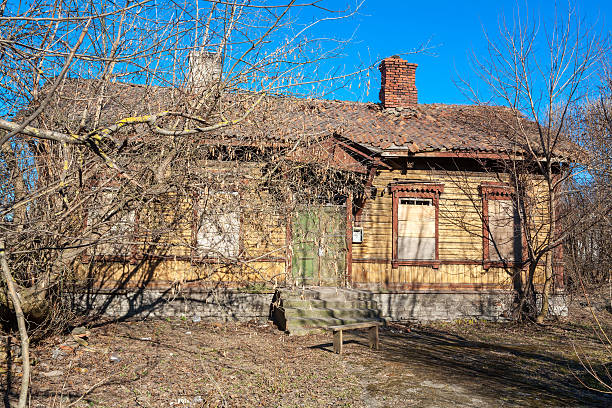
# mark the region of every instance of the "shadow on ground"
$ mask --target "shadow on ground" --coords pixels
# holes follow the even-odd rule
[[[560,350],[570,346],[566,343],[557,344],[530,342],[522,343],[518,338],[516,344],[503,344],[494,342],[469,340],[455,333],[425,327],[411,330],[381,330],[381,349],[378,353],[367,350],[367,334],[363,332],[353,332],[354,338],[359,339],[360,347],[350,349],[360,354],[371,353],[373,358],[355,360],[355,364],[365,364],[370,371],[386,371],[384,380],[368,386],[368,391],[375,396],[394,395],[401,394],[400,387],[412,387],[412,394],[422,394],[431,388],[451,394],[441,399],[461,401],[457,394],[463,393],[468,398],[465,405],[487,405],[495,400],[502,406],[612,406],[612,397],[589,390],[577,380],[590,381],[584,369],[577,360],[571,358],[571,350]],[[411,373],[401,381],[391,381],[388,372]],[[434,397],[430,395],[428,401],[433,402]]]

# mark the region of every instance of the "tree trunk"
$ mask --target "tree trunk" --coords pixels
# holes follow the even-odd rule
[[[542,292],[541,308],[536,320],[537,323],[542,324],[547,316],[549,308],[549,300],[553,277],[552,262],[552,251],[550,251],[546,254],[545,275],[545,281]]]
[[[518,272],[518,279],[520,282],[521,290],[517,292],[518,299],[516,313],[519,321],[524,321],[528,319],[533,319],[536,311],[535,306],[535,291],[533,283],[536,267],[536,263],[533,262],[529,264],[528,271],[524,278],[524,282],[522,273]]]
[[[6,166],[10,173],[10,182],[12,183],[13,195],[13,202],[15,203],[19,202],[26,193],[26,186],[23,178],[24,176],[23,172],[19,167],[18,158],[20,153],[17,147],[13,144],[6,143],[0,147],[0,152],[2,153]],[[22,206],[12,210],[12,222],[16,227],[18,232],[24,228],[25,214],[26,206]]]
[[[540,324],[543,323],[548,314],[550,293],[552,288],[553,278],[553,259],[554,249],[550,248],[546,254],[545,273],[545,280],[542,295],[541,309],[535,321]],[[548,244],[552,243],[555,239],[556,229],[556,196],[549,184],[548,211],[549,223]]]
[[[4,239],[0,239],[0,261],[3,277],[6,283],[10,295],[17,320],[21,342],[21,350],[23,369],[23,375],[21,385],[18,407],[22,408],[26,407],[29,386],[30,370],[29,347],[29,337],[27,332],[25,318],[21,305],[20,298],[15,288],[15,284],[9,268],[8,262],[6,256]]]

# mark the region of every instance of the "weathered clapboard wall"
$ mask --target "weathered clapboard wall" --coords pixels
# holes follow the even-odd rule
[[[76,273],[78,278],[87,277],[98,285],[107,286],[123,285],[127,287],[150,286],[167,286],[172,283],[241,286],[257,282],[278,283],[285,281],[290,269],[287,240],[288,224],[292,219],[282,207],[283,200],[273,199],[268,192],[258,187],[256,176],[261,175],[260,167],[252,166],[246,170],[246,177],[234,180],[233,185],[217,186],[218,191],[226,192],[221,195],[212,190],[202,189],[199,196],[172,193],[157,198],[138,210],[133,227],[125,237],[116,237],[115,241],[131,242],[122,252],[109,256],[108,251],[113,248],[113,244],[99,244],[89,250],[77,267]],[[239,221],[238,252],[227,257],[205,256],[198,252],[197,241],[199,213],[204,206],[213,213],[223,214],[234,210]]]
[[[376,196],[368,198],[359,214],[353,221],[353,226],[363,227],[363,244],[353,243],[350,256],[353,260],[347,267],[351,272],[350,282],[356,286],[405,290],[461,290],[508,289],[512,285],[510,272],[498,267],[485,268],[483,260],[483,235],[482,204],[479,186],[486,182],[507,182],[507,175],[481,171],[457,171],[399,168],[391,170],[378,170],[373,180]],[[292,282],[292,221],[296,211],[285,197],[271,197],[270,192],[240,180],[241,187],[239,194],[210,200],[218,206],[218,211],[227,211],[230,206],[227,199],[235,200],[233,206],[239,210],[239,255],[233,261],[204,257],[197,253],[196,245],[198,204],[201,197],[188,197],[171,194],[148,204],[137,215],[129,252],[118,259],[108,259],[104,257],[85,257],[77,269],[79,277],[86,276],[104,286],[120,284],[131,287],[148,286],[166,286],[171,283],[188,285],[206,283],[213,286],[240,285],[262,282],[276,284]],[[439,265],[400,265],[394,268],[392,264],[393,233],[392,228],[393,197],[388,188],[389,184],[406,181],[439,183],[445,187],[439,197]],[[538,239],[548,232],[543,220],[546,215],[545,207],[537,199],[531,205]],[[534,176],[530,180],[531,197],[542,197],[543,181]],[[535,282],[542,283],[544,271],[538,270]],[[254,179],[260,170],[253,165],[251,173]],[[204,197],[212,192],[204,191]],[[233,187],[224,187],[227,192]],[[357,210],[357,202],[352,209]]]
[[[363,227],[363,243],[352,243],[352,278],[356,286],[393,288],[410,290],[427,289],[470,289],[468,290],[510,288],[512,284],[510,274],[502,268],[496,267],[484,268],[483,263],[483,240],[482,203],[478,188],[483,182],[495,182],[506,181],[503,174],[472,171],[455,172],[443,170],[406,170],[403,175],[401,170],[379,170],[372,183],[377,193],[375,198],[368,198],[359,217],[354,221],[354,225]],[[392,267],[392,195],[387,187],[391,184],[404,181],[442,183],[445,190],[440,194],[439,211],[439,267],[398,265],[396,269]],[[534,178],[532,183],[535,195],[541,194],[541,182]],[[536,222],[541,223],[545,214],[540,205]],[[536,279],[536,283],[542,283],[543,271],[539,270]],[[539,234],[543,236],[546,232],[546,228],[541,228]]]

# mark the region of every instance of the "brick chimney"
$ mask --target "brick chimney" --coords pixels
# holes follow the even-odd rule
[[[206,50],[193,49],[188,53],[189,67],[187,82],[188,86],[191,90],[196,92],[206,90],[216,81],[218,81],[222,73],[222,66],[220,58],[216,53],[205,51]]]
[[[384,108],[405,107],[416,107],[418,101],[416,84],[415,83],[415,72],[418,64],[410,63],[395,55],[385,59],[379,64],[379,69],[381,73],[381,88],[379,94],[380,100]]]

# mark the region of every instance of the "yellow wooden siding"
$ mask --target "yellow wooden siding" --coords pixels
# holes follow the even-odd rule
[[[285,258],[286,254],[286,250],[287,216],[269,204],[271,199],[268,194],[264,192],[247,194],[241,198],[242,211],[241,224],[241,231],[243,251],[243,256],[250,258],[260,257],[265,258]]]
[[[500,182],[508,179],[495,174],[474,172],[464,172],[459,175],[448,172],[428,170],[409,170],[407,175],[403,175],[397,170],[384,170],[379,172],[373,181],[377,191],[377,197],[368,199],[363,210],[361,220],[355,224],[363,228],[363,244],[353,244],[353,280],[357,283],[388,285],[396,284],[415,288],[422,287],[451,287],[455,285],[463,287],[511,287],[511,272],[498,268],[485,269],[482,264],[483,250],[482,236],[481,199],[478,188],[483,182]],[[443,183],[445,191],[440,195],[439,210],[439,257],[441,264],[438,269],[428,266],[401,266],[392,269],[392,195],[386,190],[389,184],[403,180]],[[540,204],[535,214],[534,224],[540,224],[546,213]],[[542,187],[540,181],[534,181],[532,185],[533,193],[537,196],[542,196]],[[540,284],[542,272],[539,266],[535,282]]]
[[[102,261],[96,262],[94,273],[94,283],[112,287],[118,282],[125,282],[125,287],[137,287],[143,285],[151,285],[173,283],[184,283],[193,282],[210,283],[221,282],[242,285],[257,282],[281,283],[285,280],[286,266],[283,262],[247,262],[236,265],[223,265],[210,263],[193,264],[189,261],[167,259],[162,261],[152,260],[147,260],[134,263],[106,262]],[[89,275],[89,264],[77,264],[77,276],[82,278]]]
[[[148,204],[138,215],[138,239],[141,243],[136,251],[149,255],[164,256],[191,256],[192,237],[193,203],[189,200],[183,199],[171,194],[163,198]]]
[[[94,267],[94,280],[107,282],[129,280],[128,286],[166,282],[185,282],[189,281],[246,283],[257,282],[280,283],[284,281],[287,273],[286,258],[287,254],[286,231],[287,218],[277,202],[273,203],[265,191],[259,191],[257,179],[261,174],[260,166],[250,166],[245,163],[246,173],[245,180],[236,180],[235,186],[223,185],[223,191],[240,191],[230,197],[236,199],[240,208],[240,251],[235,262],[217,263],[213,260],[199,260],[194,239],[194,231],[197,231],[195,197],[178,196],[173,192],[144,205],[137,215],[138,219],[131,254],[122,262],[111,261],[97,258]],[[209,162],[204,170],[214,174],[225,170],[218,162]],[[78,265],[77,270],[80,276],[91,276],[88,263]],[[218,200],[207,204],[221,209],[228,207]],[[208,190],[204,189],[203,194],[207,194]],[[209,197],[218,197],[212,193]]]
[[[352,276],[354,282],[381,285],[406,285],[414,288],[458,285],[464,287],[508,287],[512,284],[509,274],[500,268],[484,269],[482,265],[482,222],[480,213],[481,199],[477,187],[485,181],[500,181],[494,174],[478,173],[463,173],[460,178],[445,173],[428,170],[409,170],[406,176],[397,171],[384,170],[375,177],[373,184],[377,189],[377,198],[367,200],[358,226],[363,227],[363,244],[352,244]],[[288,272],[285,260],[289,243],[286,241],[288,214],[271,204],[271,199],[265,191],[252,191],[246,188],[240,195],[241,219],[240,223],[241,245],[240,261],[231,266],[202,262],[192,258],[194,216],[193,199],[170,196],[166,199],[151,203],[138,215],[139,220],[137,254],[156,255],[154,259],[142,261],[137,257],[135,264],[125,263],[96,262],[96,280],[119,281],[131,275],[130,285],[155,282],[184,282],[198,280],[209,282],[232,282],[245,283],[259,281],[283,283]],[[444,192],[440,195],[439,210],[439,253],[442,263],[437,270],[429,266],[401,266],[392,269],[392,196],[385,189],[391,182],[407,180],[444,183]],[[548,228],[538,228],[547,213],[542,199],[534,203],[533,229],[540,239]],[[531,183],[532,195],[539,196],[545,190],[541,182],[536,180]],[[536,283],[543,283],[542,268],[538,268]],[[78,267],[80,273],[87,273],[88,263]],[[465,262],[465,264],[444,264],[445,261]]]

